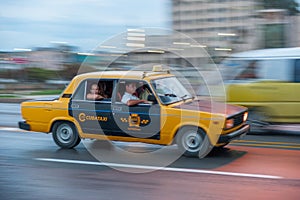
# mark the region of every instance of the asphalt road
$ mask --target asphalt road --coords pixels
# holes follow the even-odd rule
[[[16,123],[21,120],[22,120],[22,118],[20,114],[21,113],[20,108],[20,104],[6,103],[0,103],[0,126],[5,127],[17,127],[18,124]]]
[[[300,175],[299,171],[300,161],[300,139],[298,135],[273,134],[265,135],[250,135],[242,140],[231,143],[226,149],[213,151],[204,159],[180,157],[168,165],[162,168],[156,159],[145,159],[138,164],[136,157],[146,157],[149,153],[163,148],[158,145],[149,145],[137,143],[126,143],[118,142],[110,143],[91,140],[83,141],[76,149],[66,150],[58,148],[53,141],[51,135],[39,133],[22,131],[16,128],[16,123],[20,118],[18,111],[18,104],[0,104],[0,196],[0,200],[13,199],[112,199],[257,199],[300,199]],[[165,152],[160,155],[161,160],[176,153],[176,146],[169,146]],[[121,149],[135,154],[120,154]],[[97,158],[97,153],[105,156],[103,160]]]

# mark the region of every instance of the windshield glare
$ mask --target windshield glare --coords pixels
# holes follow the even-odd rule
[[[191,98],[192,98],[192,96],[186,89],[178,80],[176,77],[168,77],[170,78],[166,78],[154,80],[152,81],[152,85],[156,93],[160,100],[163,104],[169,104],[184,100]]]

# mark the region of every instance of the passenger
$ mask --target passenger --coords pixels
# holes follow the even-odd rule
[[[148,101],[143,99],[139,99],[139,98],[133,95],[136,91],[136,83],[130,82],[126,82],[125,87],[125,92],[121,100],[121,102],[128,105],[128,106],[132,106],[140,103],[149,103]]]
[[[105,98],[109,98],[112,96],[109,96],[107,92],[109,92],[107,91],[111,89],[106,87],[107,86],[105,82],[100,82],[98,83],[99,87],[99,94]]]
[[[99,87],[95,82],[94,84],[92,84],[90,89],[90,93],[87,94],[87,99],[92,100],[101,100],[105,98],[106,98],[108,97],[104,94],[104,90],[103,92],[101,88],[101,91]]]
[[[256,74],[256,70],[257,66],[256,65],[256,61],[252,61],[254,62],[250,62],[246,69],[235,79],[253,79],[258,78]]]
[[[147,100],[149,95],[151,94],[150,92],[145,85],[142,84],[141,86],[136,89],[139,99],[143,99]]]

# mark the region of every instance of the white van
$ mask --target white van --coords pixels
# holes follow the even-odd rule
[[[233,54],[222,62],[221,65],[222,74],[226,84],[226,88],[227,102],[233,104],[242,105],[249,108],[249,121],[252,126],[252,130],[256,130],[257,127],[262,127],[267,128],[275,125],[288,124],[300,124],[300,47],[295,48],[286,48],[268,49],[256,50]]]

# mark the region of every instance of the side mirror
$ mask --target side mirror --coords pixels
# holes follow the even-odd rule
[[[148,101],[154,102],[153,103],[153,104],[157,104],[158,103],[156,97],[153,95],[148,95],[147,100]]]

